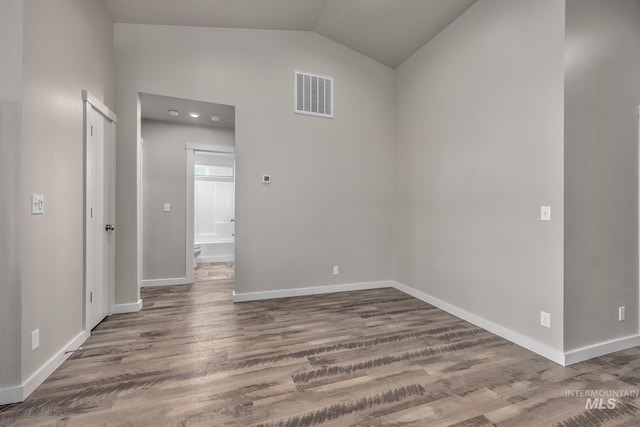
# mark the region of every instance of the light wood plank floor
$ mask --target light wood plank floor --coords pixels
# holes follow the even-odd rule
[[[566,392],[588,390],[607,392],[638,389],[640,382],[640,347],[564,368],[440,310],[393,289],[363,291],[236,304],[231,303],[232,282],[207,282],[190,285],[143,289],[144,309],[139,313],[112,316],[98,326],[86,343],[22,404],[0,406],[0,425],[111,426],[411,426],[640,426],[640,397],[617,397],[614,408],[585,409],[587,398],[566,396]]]

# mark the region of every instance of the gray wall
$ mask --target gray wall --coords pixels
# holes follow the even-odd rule
[[[143,280],[186,278],[185,263],[186,219],[186,155],[185,144],[204,144],[222,146],[234,146],[234,130],[230,129],[195,126],[149,120],[142,120],[142,135],[144,139],[143,160],[143,213],[144,217],[143,238]],[[167,213],[163,211],[163,203],[171,203],[171,212]]]
[[[22,124],[22,112],[23,6],[22,1],[2,0],[0,4],[0,77],[0,143],[0,344],[0,389],[17,385],[21,382],[21,292],[19,270],[19,221],[21,202],[24,198],[20,190],[20,152]]]
[[[395,280],[557,350],[563,349],[563,106],[564,3],[553,0],[480,0],[434,39],[397,68],[395,78],[395,153],[393,274]],[[540,205],[552,205],[552,222],[540,222]],[[539,326],[540,310],[551,313],[552,329]]]
[[[121,28],[117,33],[114,29],[114,54],[116,59],[115,78],[115,112],[119,117],[116,135],[116,215],[117,235],[115,255],[115,285],[114,300],[116,304],[138,303],[140,296],[139,288],[142,278],[142,221],[141,196],[142,178],[140,172],[141,155],[136,139],[142,135],[139,127],[140,115],[140,105],[137,88],[137,44],[126,42],[131,37],[135,37],[134,28],[126,29]]]
[[[570,350],[596,343],[638,333],[638,119],[635,112],[640,102],[640,0],[599,1],[595,0],[567,0],[566,24],[565,151],[565,349]],[[626,306],[626,322],[618,322],[618,306]]]
[[[306,32],[245,30],[116,24],[117,108],[119,119],[118,147],[129,154],[135,144],[136,127],[132,96],[142,92],[227,104],[236,106],[236,159],[237,163],[236,256],[237,273],[236,293],[391,279],[391,207],[392,109],[393,71],[317,34]],[[335,77],[335,120],[293,114],[293,69],[328,75]],[[130,161],[125,159],[118,167],[118,190],[134,185]],[[135,199],[126,190],[118,195],[118,210],[124,219],[125,212],[135,211]],[[136,259],[119,255],[117,268],[130,271],[135,267]],[[116,294],[133,293],[134,283],[120,281]],[[273,183],[268,187],[261,183],[261,174],[272,174]],[[332,276],[333,264],[341,265],[341,276]],[[135,243],[129,238],[128,245],[135,248]]]
[[[21,162],[22,188],[20,200],[21,271],[22,289],[22,378],[26,379],[64,347],[83,330],[83,106],[80,90],[87,89],[108,106],[113,107],[113,26],[100,1],[83,0],[35,1],[24,1],[24,57],[23,124]],[[33,192],[45,196],[45,215],[36,216],[30,215],[30,196]],[[30,352],[30,333],[40,328],[40,349]]]

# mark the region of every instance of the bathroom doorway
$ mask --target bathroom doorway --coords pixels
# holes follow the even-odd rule
[[[235,153],[214,151],[194,150],[193,155],[193,165],[194,185],[193,196],[194,251],[195,255],[194,264],[195,271],[194,276],[194,281],[222,281],[234,280],[235,273]]]
[[[235,276],[235,156],[234,146],[217,146],[197,144],[196,145],[186,144],[186,165],[187,177],[186,200],[187,240],[186,245],[187,275],[191,283],[207,281],[234,280]]]

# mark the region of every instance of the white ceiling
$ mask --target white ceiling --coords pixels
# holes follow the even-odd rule
[[[376,60],[390,67],[394,68],[417,50],[471,6],[477,0],[173,0],[102,0],[115,22],[126,23],[241,28],[314,31]]]

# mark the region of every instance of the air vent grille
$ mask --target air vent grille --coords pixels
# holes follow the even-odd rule
[[[323,117],[333,118],[333,78],[319,75],[295,71],[295,113],[305,114]]]

